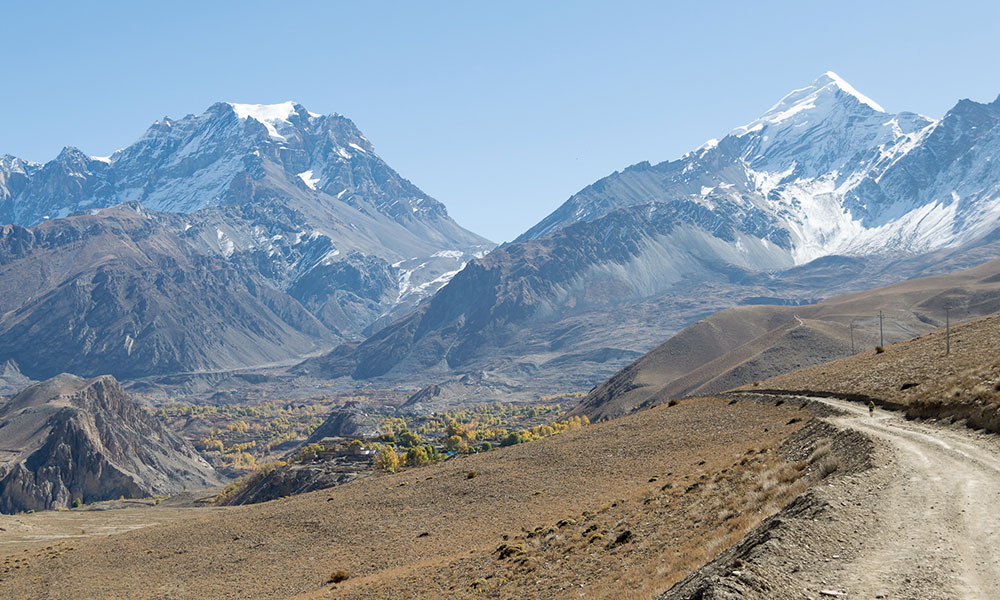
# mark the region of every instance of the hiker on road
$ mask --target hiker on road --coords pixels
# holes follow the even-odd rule
[[[873,417],[875,408],[875,405],[873,401],[870,401],[868,408],[869,408],[870,416]]]

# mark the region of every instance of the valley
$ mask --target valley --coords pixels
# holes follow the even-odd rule
[[[377,97],[334,71],[304,78],[368,122],[399,165],[420,173],[449,156],[455,164],[425,183],[468,216],[482,217],[484,198],[504,197],[503,211],[520,229],[499,245],[458,223],[446,206],[391,167],[352,119],[336,112],[316,113],[295,100],[262,104],[204,100],[233,87],[223,74],[244,59],[230,55],[215,87],[197,96],[201,112],[155,120],[136,139],[101,157],[68,145],[42,162],[0,154],[0,598],[20,599],[476,599],[775,600],[842,598],[978,599],[1000,596],[999,520],[990,510],[1000,491],[1000,101],[949,100],[934,117],[885,108],[830,70],[807,78],[761,113],[736,78],[718,101],[748,103],[727,116],[757,117],[669,160],[641,160],[670,148],[651,119],[639,127],[660,149],[579,143],[580,155],[605,154],[624,168],[575,172],[574,194],[527,219],[524,200],[565,156],[538,157],[558,112],[589,111],[574,133],[604,123],[585,102],[610,91],[601,78],[626,70],[644,51],[606,70],[590,64],[573,101],[550,107],[534,85],[462,95],[495,59],[470,61],[458,79],[452,47],[427,62],[448,68],[431,78],[385,68]],[[328,19],[320,37],[344,66],[376,59],[391,46],[339,44],[354,28],[382,41],[392,19]],[[408,24],[392,62],[450,40]],[[588,50],[594,39],[582,38],[509,71],[506,78]],[[314,57],[307,53],[253,73],[271,86]],[[513,116],[532,125],[512,144],[484,126]],[[442,141],[434,105],[475,136]],[[405,117],[371,124],[385,103]],[[456,198],[454,184],[476,182],[470,198]],[[277,37],[266,45],[276,55],[295,45]],[[692,85],[650,96],[663,105]],[[115,128],[135,128],[135,116],[120,112]],[[763,81],[772,75],[743,68],[741,78]],[[534,164],[509,162],[522,153],[536,155]],[[495,61],[518,49],[513,37]],[[318,92],[294,85],[312,103]],[[293,18],[305,30],[317,18]]]
[[[28,566],[1,574],[0,591],[9,598],[29,598],[43,592],[53,598],[85,596],[124,597],[287,597],[300,594],[363,597],[386,594],[390,597],[477,597],[475,582],[484,578],[489,585],[514,576],[534,595],[560,597],[560,587],[584,582],[607,597],[618,597],[623,585],[655,590],[697,565],[705,551],[692,549],[672,559],[678,566],[657,575],[659,543],[644,539],[648,532],[683,539],[725,539],[738,531],[714,505],[730,498],[710,493],[717,486],[755,486],[754,472],[789,470],[771,449],[802,426],[804,413],[795,408],[707,399],[656,410],[529,443],[257,505],[237,507],[108,537],[72,540],[73,549],[53,557],[9,547],[6,557],[28,554]],[[770,487],[751,514],[737,521],[742,529],[778,509],[789,491]],[[523,545],[525,554],[502,559],[494,551],[502,544]],[[335,570],[347,570],[352,576],[334,588],[328,581]],[[539,573],[529,576],[521,558],[533,558]],[[693,506],[703,511],[702,522],[687,523]],[[612,544],[626,530],[635,532],[630,543]],[[618,583],[622,567],[635,573],[626,583]],[[596,558],[607,570],[590,572]],[[701,451],[711,439],[712,454]],[[733,505],[733,516],[744,511]]]

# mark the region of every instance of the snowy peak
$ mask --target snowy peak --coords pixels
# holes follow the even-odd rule
[[[809,119],[821,118],[832,113],[845,111],[870,117],[874,113],[887,114],[885,110],[877,103],[857,90],[834,72],[828,71],[807,86],[790,92],[756,120],[745,126],[734,129],[732,134],[739,136],[759,130],[766,126],[783,125],[787,124],[798,125]]]
[[[669,204],[693,203],[711,211],[720,224],[735,215],[752,213],[755,225],[746,222],[741,231],[759,238],[758,231],[769,231],[767,240],[786,249],[797,265],[825,255],[913,254],[970,242],[996,228],[1000,211],[1000,106],[962,100],[940,121],[906,112],[891,114],[830,71],[808,86],[792,91],[755,121],[676,160],[652,166],[640,164],[610,176],[582,190],[519,239],[538,238],[581,221],[593,221],[610,213],[653,202]]]
[[[275,104],[252,104],[226,103],[236,114],[239,119],[243,120],[252,119],[262,124],[266,127],[271,138],[281,141],[287,139],[278,131],[287,127],[295,127],[294,121],[307,123],[312,119],[319,119],[322,115],[309,112],[301,105],[291,101],[281,103]]]
[[[814,97],[826,92],[831,92],[837,94],[845,94],[853,98],[859,102],[878,112],[888,112],[872,99],[858,91],[837,74],[832,71],[827,71],[813,82],[810,86],[794,91],[787,96],[786,99],[796,95],[802,92],[806,92],[805,97]]]
[[[261,198],[284,198],[285,203],[332,226],[357,220],[356,216],[333,216],[344,210],[377,219],[387,217],[422,237],[424,227],[454,229],[445,207],[392,170],[375,152],[374,148],[350,119],[336,113],[325,115],[310,112],[301,104],[291,101],[274,104],[215,103],[204,112],[173,119],[166,117],[153,123],[138,141],[106,157],[92,157],[70,146],[45,165],[27,167],[10,158],[1,164],[0,198],[8,199],[0,208],[0,220],[27,226],[82,210],[135,201],[157,211],[188,213],[223,204],[245,204]],[[29,182],[14,181],[9,173],[24,172]]]
[[[820,106],[831,101],[846,102],[852,100],[877,112],[886,113],[885,109],[870,98],[858,91],[833,71],[827,71],[808,86],[792,91],[765,113],[764,117],[771,117],[792,111],[799,111]]]
[[[290,116],[299,112],[301,106],[293,102],[289,101],[276,104],[249,104],[227,103],[236,113],[240,119],[253,118],[263,123],[273,123],[277,121],[283,121],[287,122]]]

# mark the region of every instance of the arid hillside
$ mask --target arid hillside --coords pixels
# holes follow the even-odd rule
[[[952,323],[988,315],[1000,310],[1000,259],[957,273],[920,278],[859,293],[839,296],[808,306],[746,306],[722,311],[689,326],[594,389],[570,414],[587,415],[592,421],[619,417],[646,403],[653,404],[684,396],[711,394],[795,370],[851,355],[852,323],[855,351],[871,350],[880,343],[878,312],[883,312],[884,344],[890,344],[925,334],[945,325],[945,308],[950,309]]]
[[[15,598],[558,598],[567,597],[648,598],[664,590],[782,506],[824,471],[807,443],[797,457],[774,451],[811,416],[793,406],[708,399],[688,400],[532,442],[254,506],[192,510],[191,517],[111,536],[27,545],[0,545],[0,597]]]
[[[877,404],[903,408],[908,416],[958,419],[966,419],[970,426],[1000,431],[1000,314],[995,314],[951,328],[949,342],[946,330],[939,330],[885,348],[883,353],[872,350],[841,360],[796,371],[742,388],[749,390],[760,389],[827,393],[873,399]]]

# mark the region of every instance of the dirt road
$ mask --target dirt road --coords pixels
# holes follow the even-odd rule
[[[660,600],[787,600],[845,598],[919,600],[1000,599],[1000,436],[972,431],[957,425],[907,421],[901,414],[877,409],[871,418],[867,406],[836,399],[757,393],[733,393],[732,398],[771,402],[821,403],[836,410],[824,419],[833,426],[828,433],[837,436],[864,434],[870,441],[872,469],[846,469],[824,480],[739,543],[662,596]]]
[[[840,400],[813,398],[847,413],[829,420],[842,427],[856,429],[886,444],[893,452],[896,472],[869,508],[876,513],[882,528],[866,541],[863,552],[843,569],[840,584],[852,595],[883,594],[887,597],[927,597],[927,586],[941,586],[939,590],[944,597],[976,599],[1000,598],[1000,475],[1000,453],[994,440],[956,429],[905,420],[897,413],[878,411],[871,418],[866,407]]]

